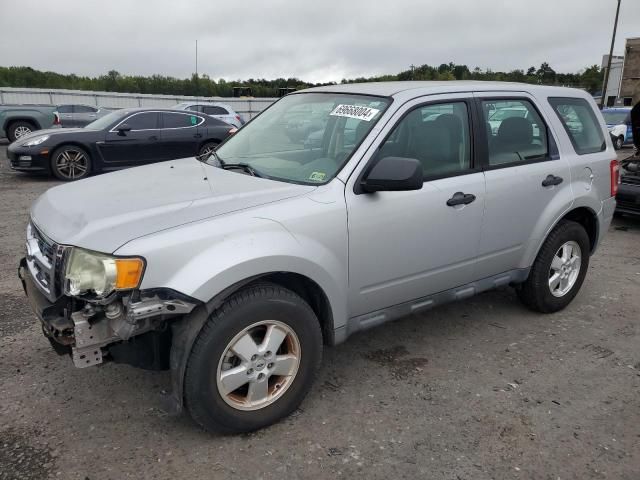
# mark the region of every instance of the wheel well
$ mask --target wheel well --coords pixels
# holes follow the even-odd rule
[[[287,272],[276,272],[259,277],[253,283],[262,282],[266,281],[277,284],[294,292],[306,301],[315,313],[320,323],[323,335],[323,340],[325,344],[333,344],[333,319],[330,304],[326,295],[320,286],[315,282],[304,275]]]
[[[211,143],[215,144],[219,144],[221,143],[220,140],[214,138],[210,138],[203,141],[199,144],[199,149],[203,147],[206,144]]]
[[[593,253],[598,237],[598,227],[597,216],[591,209],[584,207],[579,207],[567,213],[562,219],[574,221],[582,225],[585,229],[589,237],[591,250]]]
[[[24,118],[13,118],[9,120],[8,120],[6,124],[6,130],[8,130],[13,124],[18,123],[27,123],[33,126],[37,129],[41,128],[40,127],[38,123],[32,119]]]

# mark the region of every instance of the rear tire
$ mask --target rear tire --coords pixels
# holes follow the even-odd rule
[[[66,145],[58,148],[54,151],[51,157],[51,171],[56,178],[65,181],[73,181],[85,178],[91,173],[92,164],[91,159],[87,151],[75,145]]]
[[[538,254],[527,279],[517,290],[518,296],[525,306],[533,310],[544,313],[550,313],[558,311],[564,308],[571,302],[578,292],[584,280],[589,265],[590,243],[589,238],[583,226],[574,221],[562,220],[549,234]],[[572,255],[566,252],[574,252]]]
[[[30,133],[38,129],[31,123],[24,121],[18,121],[10,124],[7,130],[7,136],[11,143]]]
[[[277,285],[264,283],[246,287],[233,295],[209,317],[198,336],[187,361],[184,386],[184,399],[186,408],[195,422],[208,431],[223,433],[249,432],[272,424],[293,412],[303,400],[311,387],[322,357],[322,336],[319,322],[313,311],[305,301],[293,292]]]

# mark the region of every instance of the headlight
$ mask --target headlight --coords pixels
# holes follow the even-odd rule
[[[66,265],[65,278],[65,292],[72,296],[78,296],[86,294],[92,294],[98,297],[104,297],[116,290],[126,290],[138,287],[141,280],[144,268],[144,259],[135,257],[121,258],[77,248],[73,248]]]
[[[41,144],[47,140],[49,139],[49,135],[47,135],[43,136],[37,137],[28,141],[27,143],[23,144],[23,146],[36,146]]]

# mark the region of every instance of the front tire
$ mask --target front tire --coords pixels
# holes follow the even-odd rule
[[[589,264],[590,243],[589,238],[583,226],[574,221],[562,220],[549,234],[538,254],[527,279],[517,290],[518,296],[523,303],[532,310],[544,313],[550,313],[558,311],[566,307],[577,294],[584,280]]]
[[[74,145],[67,145],[59,148],[54,151],[51,157],[51,170],[54,176],[60,180],[67,181],[72,181],[86,178],[91,172],[91,159],[88,153],[83,149]]]
[[[302,401],[310,389],[322,357],[322,336],[318,319],[307,303],[292,291],[273,284],[257,284],[245,288],[234,294],[210,316],[198,336],[188,359],[185,377],[184,397],[186,408],[194,420],[206,430],[221,433],[238,433],[252,431],[272,424],[294,411]]]

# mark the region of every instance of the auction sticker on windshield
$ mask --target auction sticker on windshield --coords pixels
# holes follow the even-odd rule
[[[331,116],[335,116],[353,118],[368,121],[372,120],[375,116],[380,110],[373,108],[363,106],[340,104],[330,113]]]

